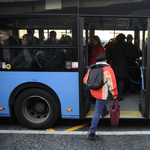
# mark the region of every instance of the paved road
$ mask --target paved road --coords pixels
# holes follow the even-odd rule
[[[21,134],[23,135],[17,134],[4,134],[0,135],[0,146],[2,150],[149,150],[150,146],[149,142],[150,140],[150,136],[148,135],[143,135],[145,136],[140,135],[136,135],[132,136],[128,135],[120,136],[106,136],[108,135],[103,136],[99,136],[99,139],[96,141],[88,141],[84,135],[45,135],[25,134]]]
[[[82,120],[59,120],[53,127],[52,125],[51,131],[43,130],[31,130],[23,127],[18,123],[10,124],[7,118],[0,119],[0,150],[54,150],[52,149],[59,150],[150,150],[150,120],[125,120],[127,119],[120,120],[119,127],[111,127],[110,124],[109,119],[103,119],[99,121],[98,129],[99,139],[96,141],[88,141],[85,134],[86,134],[90,125],[90,119]],[[69,129],[73,131],[63,131]]]

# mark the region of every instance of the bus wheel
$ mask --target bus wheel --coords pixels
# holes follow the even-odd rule
[[[24,91],[17,97],[14,108],[15,114],[19,122],[24,126],[28,128],[37,129],[44,129],[48,128],[54,124],[58,117],[58,114],[59,108],[55,100],[48,92],[41,89],[36,88],[32,88]]]

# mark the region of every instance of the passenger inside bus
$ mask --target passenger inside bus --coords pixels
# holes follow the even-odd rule
[[[22,38],[22,45],[25,46],[21,49],[18,49],[17,52],[18,53],[17,56],[12,58],[12,62],[11,62],[14,67],[17,68],[29,68],[31,66],[32,60],[32,53],[30,48],[28,48],[24,47],[32,44],[32,35],[30,34],[24,34]]]
[[[25,34],[24,36],[23,34],[22,45],[31,45],[32,43],[32,35],[30,34]],[[30,62],[32,60],[31,53],[30,49],[28,48],[23,48],[23,52],[25,59],[26,62]]]
[[[14,48],[13,50],[9,48],[5,48],[3,51],[4,56],[4,60],[5,60],[9,62],[11,62],[12,58],[13,56],[14,58],[17,54],[16,55],[16,51]],[[4,45],[19,45],[19,39],[14,36],[14,37],[9,35],[8,39],[4,39],[3,41]]]
[[[124,84],[126,78],[127,80],[128,76],[128,60],[131,59],[135,59],[143,55],[142,54],[141,52],[134,54],[129,51],[125,43],[125,40],[126,38],[124,34],[120,34],[116,36],[117,41],[113,46],[111,50],[111,53],[110,58],[107,59],[111,60],[112,58],[112,65],[111,65],[115,73],[116,78],[117,82],[118,92],[118,100],[121,101],[123,100],[123,96]]]
[[[116,43],[117,42],[116,38],[111,38],[108,42],[104,44],[105,52],[105,53],[107,57],[107,63],[110,63],[108,59],[110,56],[109,57],[110,53],[110,52],[115,42]]]
[[[91,51],[90,57],[91,55],[90,60],[90,65],[93,64],[95,64],[97,62],[95,58],[99,55],[102,54],[104,54],[104,48],[102,43],[99,37],[97,36],[93,36],[92,40],[93,46],[92,53]]]
[[[136,64],[136,59],[134,58],[130,58],[128,59],[128,63],[129,71],[128,69],[129,75],[129,84],[130,92],[135,93],[133,94],[138,94],[138,91],[136,90],[136,86],[134,82],[135,80],[136,82],[135,78],[136,80],[138,76],[140,79],[139,68],[139,67],[137,63]],[[136,54],[142,51],[132,43],[133,39],[132,35],[130,34],[127,35],[127,40],[126,44],[128,49],[131,53]]]
[[[35,29],[33,29],[29,28],[28,30],[27,28],[27,34],[32,37],[33,42],[32,40],[33,43],[31,44],[40,44],[40,40],[36,37],[35,38],[34,33]]]
[[[62,57],[61,55],[62,59],[61,60],[64,58],[68,60],[71,60],[72,58],[72,50],[69,48],[65,49],[61,49],[61,53]],[[60,38],[61,44],[62,45],[71,45],[72,43],[72,38],[68,35],[62,35],[61,40]],[[65,55],[64,56],[64,54],[65,54]]]
[[[55,44],[53,45],[59,44],[59,42],[56,38],[56,32],[55,31],[51,31],[50,33],[50,37],[43,43],[48,44]]]
[[[60,57],[60,61],[56,66],[60,69],[66,69],[65,62],[68,60],[72,60],[72,49],[68,48],[62,48],[61,50]],[[62,35],[61,40],[60,38],[61,45],[71,45],[72,41],[71,37],[67,35]]]

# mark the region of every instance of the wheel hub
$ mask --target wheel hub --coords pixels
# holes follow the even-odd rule
[[[45,110],[45,106],[44,103],[40,102],[36,102],[34,105],[34,109],[38,112],[40,113],[44,111]]]

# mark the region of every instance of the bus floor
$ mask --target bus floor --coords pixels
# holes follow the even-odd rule
[[[140,112],[139,111],[140,95],[140,89],[138,93],[139,94],[134,94],[129,91],[126,91],[123,96],[123,100],[119,102],[120,108],[120,118],[143,118]],[[87,115],[86,118],[92,118],[94,114],[95,106],[96,105],[92,103],[90,109],[90,110]],[[113,103],[112,97],[110,94],[106,102],[107,109],[109,110],[110,106],[114,104]],[[109,115],[105,116],[105,118],[110,118],[110,112]]]

